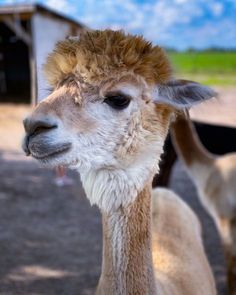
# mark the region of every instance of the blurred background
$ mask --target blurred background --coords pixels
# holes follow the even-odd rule
[[[172,63],[175,77],[189,79],[212,86],[219,94],[218,99],[210,101],[191,110],[191,117],[195,122],[201,139],[206,147],[213,153],[220,154],[236,151],[236,0],[152,0],[148,1],[136,0],[121,1],[117,0],[62,0],[22,1],[0,0],[0,294],[93,294],[99,277],[101,262],[102,236],[99,212],[96,208],[91,208],[83,193],[78,174],[69,171],[64,181],[60,181],[60,176],[54,171],[40,168],[33,160],[25,157],[20,148],[23,135],[22,120],[30,111],[34,105],[48,94],[48,86],[42,74],[42,65],[57,41],[71,35],[75,35],[87,28],[101,29],[105,28],[122,29],[128,32],[143,35],[154,43],[164,47]],[[177,159],[168,179],[164,179],[161,184],[167,185],[183,196],[199,216],[203,224],[206,250],[216,279],[219,294],[227,294],[226,288],[225,265],[220,241],[214,224],[199,203],[195,187]]]

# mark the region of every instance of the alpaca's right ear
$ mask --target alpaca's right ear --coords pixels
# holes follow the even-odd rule
[[[200,84],[195,82],[184,80],[174,80],[164,84],[155,86],[152,95],[154,103],[166,104],[178,109],[183,109],[188,108],[196,104],[204,101],[216,96],[216,92],[209,87]]]

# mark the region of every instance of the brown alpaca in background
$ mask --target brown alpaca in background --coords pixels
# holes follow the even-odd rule
[[[200,225],[196,216],[189,207],[172,192],[164,189],[157,189],[152,194],[151,185],[154,174],[158,171],[159,163],[171,116],[177,108],[184,108],[213,96],[214,92],[210,89],[193,82],[173,81],[168,60],[160,47],[152,45],[141,37],[128,35],[120,31],[105,30],[85,32],[78,38],[69,39],[58,43],[54,51],[49,57],[46,64],[46,70],[49,81],[54,88],[52,94],[39,104],[30,117],[24,121],[26,133],[24,148],[26,153],[31,155],[44,165],[49,166],[63,165],[78,170],[87,196],[91,203],[97,205],[101,210],[103,222],[103,257],[102,270],[96,294],[111,295],[140,295],[168,294],[185,295],[212,295],[216,293],[213,277],[203,248]],[[154,202],[151,207],[151,196]]]
[[[227,275],[230,294],[236,294],[236,153],[232,153],[221,156],[217,156],[210,153],[203,147],[198,137],[195,129],[189,118],[183,115],[179,115],[172,125],[171,130],[172,138],[177,151],[184,162],[188,172],[197,188],[199,197],[202,203],[205,208],[213,218],[218,229],[223,243],[227,264]]]

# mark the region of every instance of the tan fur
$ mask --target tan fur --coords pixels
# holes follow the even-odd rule
[[[195,133],[192,125],[188,124],[186,124],[186,119],[185,121],[184,116],[179,113],[177,118],[173,124],[174,133],[174,137],[182,154],[187,165],[190,165],[197,161],[207,165],[213,161],[213,156],[205,150],[203,146],[199,144]],[[186,134],[188,139],[187,141],[186,139]]]
[[[151,187],[150,182],[139,195],[137,199],[133,204],[126,208],[120,208],[117,213],[107,214],[103,214],[103,228],[104,232],[103,241],[104,246],[103,253],[103,260],[102,273],[96,294],[135,294],[139,295],[148,294],[171,294],[187,295],[194,294],[198,295],[207,294],[215,294],[215,286],[213,276],[204,252],[201,236],[201,229],[200,224],[196,216],[189,207],[172,192],[165,189],[156,189],[152,194],[152,217],[150,208],[151,202]],[[124,236],[124,243],[122,246],[122,254],[123,260],[120,265],[116,265],[112,257],[114,249],[112,247],[112,240],[117,232],[114,227],[117,222],[119,222],[120,230]],[[118,267],[120,275],[126,284],[123,288],[124,293],[119,292],[120,287],[116,267]],[[151,226],[152,228],[152,255],[151,252]],[[152,270],[152,260],[154,269]]]
[[[180,116],[172,125],[172,135],[177,151],[186,164],[187,169],[196,185],[198,190],[200,199],[206,209],[214,219],[222,239],[223,244],[226,255],[228,268],[228,282],[230,294],[236,294],[236,216],[236,154],[234,153],[221,156],[214,156],[207,152],[201,144],[194,128],[190,121],[182,116]]]
[[[103,263],[102,274],[98,287],[97,294],[135,294],[139,295],[144,294],[156,294],[156,289],[154,275],[151,265],[152,263],[152,259],[150,246],[151,242],[151,233],[150,229],[151,225],[151,210],[150,206],[151,202],[150,197],[150,183],[140,193],[136,201],[126,208],[121,208],[117,211],[110,214],[103,213],[103,228],[104,236],[103,241],[104,245],[103,254]],[[113,238],[116,238],[117,233],[115,228],[117,223],[119,223],[119,230],[123,237],[123,241],[120,241],[122,255],[118,264],[112,256],[119,249],[114,249],[112,242]],[[116,276],[119,271],[120,278]],[[121,285],[123,281],[125,285]],[[124,293],[120,293],[122,289]],[[127,256],[129,259],[127,262]]]
[[[188,207],[169,192],[157,191],[154,197],[154,220],[153,225],[154,237],[153,244],[154,254],[152,258],[151,205],[151,181],[158,168],[158,164],[169,125],[170,118],[173,111],[172,107],[153,103],[151,95],[154,84],[167,82],[170,78],[170,66],[162,50],[157,46],[153,46],[141,37],[126,35],[122,32],[106,30],[82,33],[79,40],[67,40],[58,43],[54,51],[49,57],[45,67],[49,82],[55,87],[53,93],[39,105],[25,124],[28,133],[32,132],[28,126],[46,117],[47,122],[51,120],[58,126],[52,130],[42,128],[38,130],[39,134],[28,140],[29,149],[36,157],[49,148],[60,146],[60,142],[69,141],[70,149],[67,153],[54,158],[49,155],[43,163],[66,165],[78,169],[81,174],[81,179],[90,202],[98,205],[103,214],[103,257],[102,272],[97,291],[98,295],[163,295],[212,295],[216,293],[213,278],[207,262],[202,244],[199,224],[195,216]],[[104,102],[104,98],[122,88],[132,92],[132,99],[128,108],[123,111],[114,110]]]
[[[167,285],[170,289],[168,294],[214,294],[214,281],[204,252],[201,235],[201,227],[198,219],[191,209],[173,192],[166,189],[156,189],[153,193],[153,227],[152,231],[153,235],[153,258],[156,276],[159,280],[165,291]],[[207,275],[208,280],[204,280]],[[171,287],[173,291],[171,292]]]
[[[46,74],[51,85],[55,86],[63,79],[72,73],[76,75],[81,75],[85,81],[92,83],[96,83],[107,78],[129,72],[134,73],[137,75],[143,76],[148,83],[162,83],[168,80],[171,74],[170,66],[166,56],[162,49],[158,46],[153,46],[140,36],[127,35],[121,31],[116,31],[107,30],[103,31],[98,31],[82,32],[78,41],[69,39],[58,43],[52,54],[48,58],[45,68]]]

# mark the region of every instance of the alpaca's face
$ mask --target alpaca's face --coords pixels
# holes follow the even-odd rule
[[[85,169],[124,169],[136,162],[140,162],[146,158],[149,153],[159,159],[168,126],[170,110],[162,105],[157,106],[151,101],[150,90],[142,78],[138,78],[133,75],[121,75],[119,79],[110,79],[95,86],[84,83],[71,77],[60,83],[50,96],[40,103],[32,114],[25,122],[25,128],[27,133],[24,144],[24,149],[41,163],[49,166],[63,165],[77,168],[81,171]]]
[[[168,128],[170,114],[174,108],[184,108],[204,99],[212,97],[213,92],[209,89],[193,82],[181,81],[170,81],[171,75],[169,63],[163,51],[157,46],[153,46],[141,37],[128,35],[110,30],[101,31],[85,32],[75,40],[66,40],[58,43],[53,51],[49,56],[45,67],[49,83],[55,88],[51,95],[38,105],[34,112],[24,122],[26,133],[23,148],[27,154],[30,154],[42,164],[53,166],[62,165],[79,170],[84,187],[91,202],[96,204],[103,210],[110,211],[126,205],[133,201],[146,183],[151,181],[152,177],[158,170],[158,164]]]

